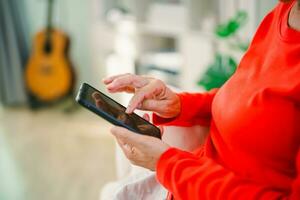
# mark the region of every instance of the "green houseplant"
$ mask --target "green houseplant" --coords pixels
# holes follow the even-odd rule
[[[237,68],[237,62],[233,56],[222,53],[216,50],[213,62],[209,66],[204,74],[197,83],[200,86],[207,90],[220,87],[228,80]],[[215,30],[215,34],[218,40],[224,40],[233,48],[237,51],[242,51],[242,52],[246,51],[248,47],[248,43],[241,41],[237,34],[241,27],[245,25],[248,17],[246,12],[242,11],[238,11],[236,15],[232,18],[227,21],[226,23],[218,25]]]

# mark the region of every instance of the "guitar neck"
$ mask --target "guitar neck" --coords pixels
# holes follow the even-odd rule
[[[47,17],[47,33],[49,34],[52,28],[52,24],[53,12],[53,0],[48,0],[48,4]]]

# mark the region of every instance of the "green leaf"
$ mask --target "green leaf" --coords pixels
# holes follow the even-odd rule
[[[236,69],[237,68],[237,64],[235,60],[232,57],[223,55],[217,53],[215,56],[215,59],[213,63],[209,65],[208,69],[197,83],[199,86],[203,86],[206,90],[209,90],[213,88],[217,88],[222,86],[232,75]]]

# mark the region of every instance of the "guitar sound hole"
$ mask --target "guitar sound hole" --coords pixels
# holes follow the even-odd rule
[[[48,39],[45,43],[44,47],[44,51],[46,54],[50,54],[52,51],[52,47],[50,39],[49,41]]]

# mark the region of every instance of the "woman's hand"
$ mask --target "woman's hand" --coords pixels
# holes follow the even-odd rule
[[[141,135],[130,131],[124,128],[120,127],[113,127],[110,132],[115,136],[118,143],[126,156],[132,164],[136,165],[155,171],[156,166],[157,162],[164,151],[165,152],[169,147],[167,144],[160,140],[156,138],[149,136]]]
[[[180,110],[180,100],[178,96],[172,91],[160,80],[154,78],[129,74],[120,75],[109,77],[103,80],[104,84],[106,84],[108,91],[112,93],[119,92],[125,92],[134,93],[134,95],[130,101],[126,111],[128,113],[132,113],[136,109],[152,111],[164,118],[171,118],[175,117],[179,114]]]

